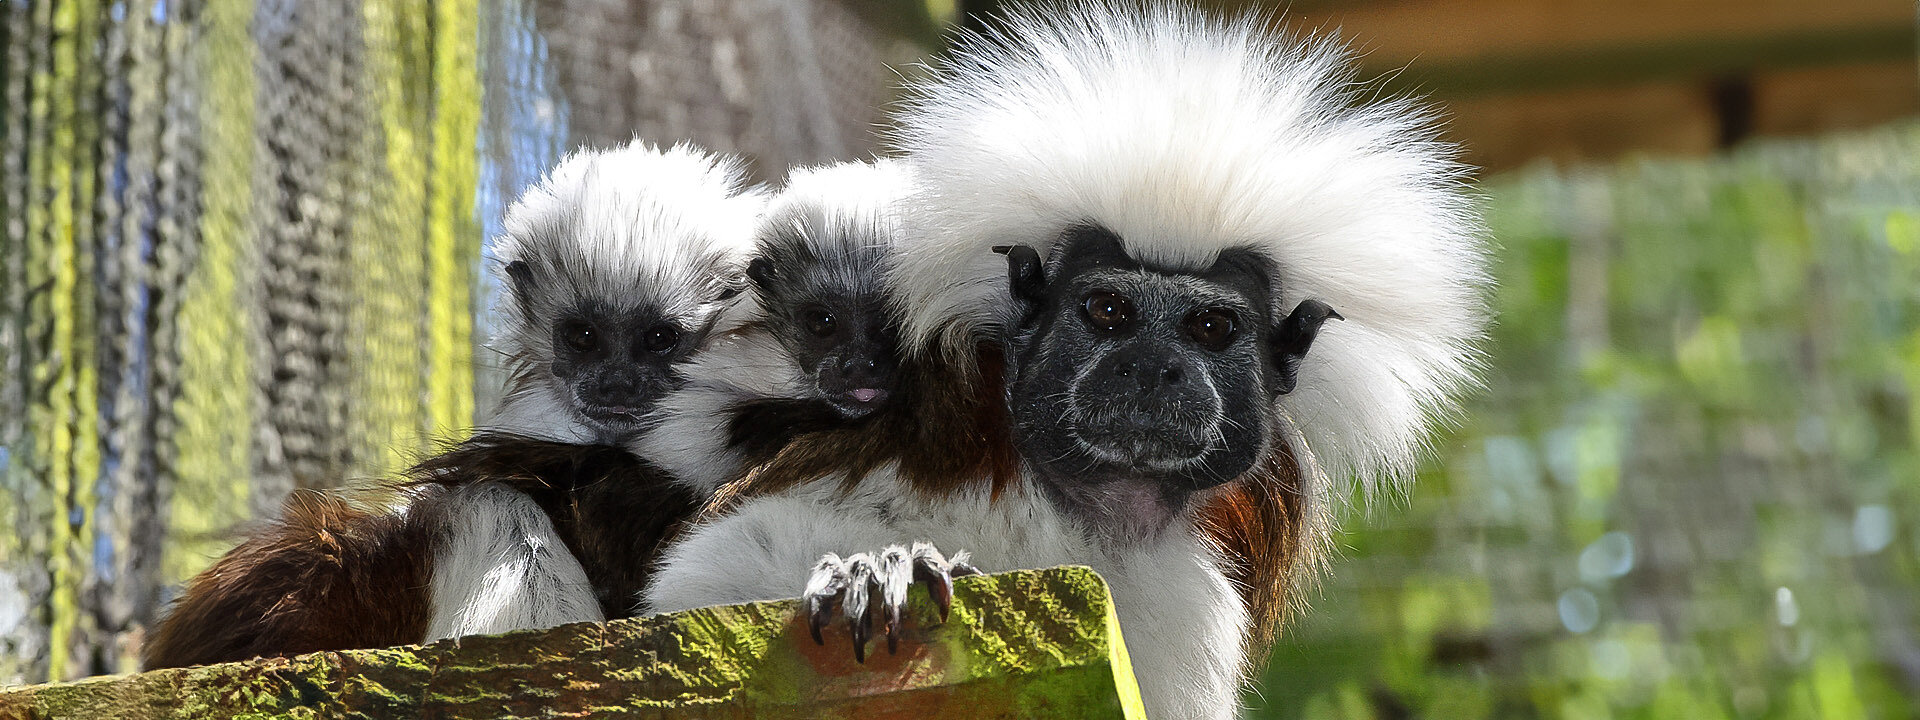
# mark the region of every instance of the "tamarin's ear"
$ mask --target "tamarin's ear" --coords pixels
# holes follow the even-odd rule
[[[777,279],[777,273],[773,264],[764,257],[754,257],[747,266],[747,274],[756,286],[765,289]]]
[[[535,288],[531,267],[523,260],[514,260],[505,266],[506,273],[510,280],[510,290],[513,296],[523,309],[529,307],[531,295]]]
[[[1016,298],[1036,305],[1044,300],[1046,282],[1044,266],[1037,252],[1030,247],[1022,245],[992,247],[993,251],[1007,256],[1009,265],[1008,271],[1009,283],[1012,294]]]
[[[1271,337],[1272,352],[1278,374],[1275,387],[1276,394],[1290,393],[1297,385],[1299,367],[1314,341],[1321,326],[1328,319],[1345,320],[1341,315],[1324,302],[1314,299],[1308,299],[1301,302],[1289,316],[1279,322],[1273,329]]]

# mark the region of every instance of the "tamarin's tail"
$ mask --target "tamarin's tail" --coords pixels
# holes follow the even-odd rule
[[[429,619],[428,581],[441,489],[428,487],[411,491],[405,511],[362,505],[338,495],[315,491],[296,491],[284,505],[280,519],[255,533],[190,582],[145,644],[142,658],[147,669],[178,667],[329,650],[382,647],[421,641]]]

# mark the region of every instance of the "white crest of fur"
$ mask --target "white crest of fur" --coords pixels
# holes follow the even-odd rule
[[[818,257],[826,258],[840,257],[861,249],[885,249],[895,244],[901,232],[900,204],[915,188],[908,165],[896,159],[880,159],[792,169],[782,191],[768,204],[764,223],[769,229],[783,225],[796,230]],[[848,264],[835,264],[834,270],[851,271]],[[854,278],[843,284],[851,285],[868,278]],[[759,235],[765,243],[766,229]]]
[[[909,166],[900,160],[881,158],[868,161],[849,161],[829,165],[791,168],[783,187],[767,204],[755,232],[754,251],[763,254],[776,239],[799,238],[815,256],[822,259],[830,272],[854,273],[858,265],[850,256],[861,250],[892,247],[905,229],[901,206],[915,188]],[[748,292],[749,297],[734,305],[718,329],[724,331],[767,318],[756,293]],[[845,287],[857,287],[862,279],[878,283],[877,279],[848,276],[836,284]]]
[[[502,286],[510,288],[498,301],[502,326],[493,343],[504,355],[529,364],[515,371],[535,376],[550,374],[552,319],[579,303],[594,302],[611,311],[650,306],[679,321],[685,331],[706,330],[730,303],[719,299],[726,289],[738,288],[765,197],[758,187],[747,187],[740,161],[682,144],[663,150],[637,140],[611,150],[580,149],[561,161],[542,182],[527,190],[510,208],[505,219],[506,233],[494,242]],[[517,383],[487,427],[568,442],[593,442],[592,432],[578,422],[573,399],[542,377],[541,382]],[[503,268],[515,261],[526,261],[540,285],[526,308],[515,299]]]
[[[551,627],[567,623],[605,620],[586,572],[561,541],[544,511],[527,495],[497,483],[486,483],[460,488],[450,504],[440,546],[435,558],[430,589],[430,615],[427,640]]]
[[[770,319],[756,292],[751,291],[728,312],[711,344],[682,365],[688,384],[664,398],[655,413],[656,423],[630,445],[637,454],[669,471],[678,483],[707,495],[738,476],[744,459],[728,445],[731,409],[749,401],[774,398],[805,399],[813,392],[793,357],[760,324]],[[913,187],[907,168],[897,160],[881,160],[792,169],[785,187],[770,201],[756,236],[756,252],[765,253],[775,243],[799,241],[820,261],[812,271],[845,274],[824,284],[836,287],[882,287],[881,272],[863,267],[858,255],[887,250],[898,240],[902,226],[899,207]]]
[[[1347,319],[1326,322],[1305,361],[1297,389],[1277,401],[1328,473],[1368,483],[1408,477],[1429,425],[1452,408],[1456,391],[1472,380],[1485,313],[1482,289],[1487,283],[1481,227],[1451,146],[1437,140],[1433,113],[1405,99],[1367,103],[1338,44],[1273,34],[1257,16],[1224,21],[1180,5],[1082,1],[1063,10],[1014,12],[1003,30],[966,40],[915,89],[900,119],[895,141],[922,177],[916,224],[899,250],[897,284],[905,301],[904,344],[921,353],[944,337],[948,349],[972,347],[967,339],[998,332],[1013,322],[1006,261],[991,246],[1024,243],[1045,255],[1064,228],[1092,222],[1117,233],[1132,256],[1168,269],[1205,269],[1225,247],[1251,247],[1275,260],[1278,318],[1309,297],[1327,302]]]

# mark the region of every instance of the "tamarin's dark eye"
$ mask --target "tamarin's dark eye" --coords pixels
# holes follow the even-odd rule
[[[816,336],[825,337],[833,334],[837,329],[837,321],[832,312],[819,308],[806,311],[803,320],[806,330]]]
[[[648,351],[659,353],[667,352],[676,346],[680,338],[679,330],[671,325],[661,324],[648,329],[643,337],[644,346]]]
[[[600,347],[600,340],[593,326],[589,323],[575,320],[563,323],[559,329],[562,340],[567,346],[577,352],[590,352]]]
[[[1184,331],[1194,342],[1209,350],[1222,350],[1230,344],[1236,333],[1235,315],[1229,310],[1218,308],[1205,308],[1193,312],[1186,317],[1182,325]]]
[[[1098,329],[1109,331],[1120,330],[1131,324],[1135,314],[1135,307],[1128,298],[1122,295],[1108,291],[1094,291],[1086,297],[1083,304],[1083,310],[1089,322]]]

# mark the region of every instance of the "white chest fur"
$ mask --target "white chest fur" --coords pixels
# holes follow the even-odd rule
[[[431,609],[427,641],[467,635],[550,627],[573,622],[605,620],[600,605],[582,566],[567,549],[540,506],[524,494],[493,482],[459,488],[450,504],[445,532],[436,558],[430,587]]]
[[[1072,564],[1090,565],[1108,581],[1150,718],[1231,718],[1237,706],[1247,613],[1205,544],[1184,528],[1172,528],[1158,541],[1124,549],[1101,547],[1034,493],[1015,490],[991,502],[985,491],[960,493],[936,502],[917,500],[886,471],[875,473],[849,494],[834,492],[831,479],[778,495],[752,499],[731,515],[696,528],[668,551],[645,600],[649,612],[666,612],[723,604],[797,597],[816,562],[824,553],[870,552],[915,541],[929,541],[944,552],[969,551],[974,565],[987,572]]]

